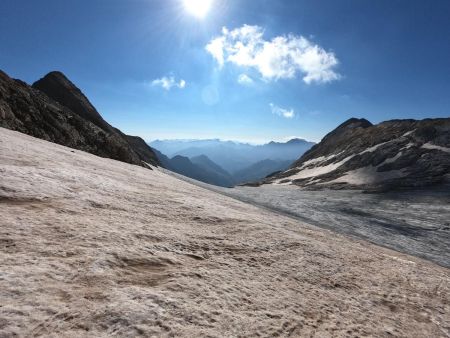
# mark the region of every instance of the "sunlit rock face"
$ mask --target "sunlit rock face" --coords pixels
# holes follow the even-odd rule
[[[352,118],[344,123],[324,137],[322,141],[307,152],[288,170],[266,179],[263,183],[278,184],[292,184],[310,189],[330,188],[335,189],[378,189],[386,190],[400,188],[414,188],[449,182],[450,175],[450,118],[415,120],[391,120],[373,126],[368,120]]]
[[[92,153],[96,155],[142,166],[155,165],[159,163],[153,151],[142,139],[126,135],[106,122],[82,92],[68,79],[61,72],[52,72],[37,82],[32,87],[21,81],[12,79],[6,74],[0,71],[0,126],[21,132],[56,143]]]

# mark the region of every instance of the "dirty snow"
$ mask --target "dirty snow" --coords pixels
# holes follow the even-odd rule
[[[355,156],[356,155],[351,155],[338,162],[329,164],[324,166],[318,166],[316,167],[303,169],[297,173],[292,175],[287,178],[294,181],[293,180],[301,179],[318,176],[321,175],[326,174],[335,170]],[[284,180],[286,179],[286,178],[282,178],[275,181],[272,183],[279,184]]]
[[[343,176],[327,182],[327,184],[340,183],[344,183],[363,186],[364,185],[376,184],[388,180],[393,179],[400,178],[406,175],[402,170],[395,170],[379,172],[377,170],[378,166],[367,166],[346,172]]]
[[[365,150],[357,154],[351,155],[345,158],[338,162],[322,166],[320,164],[328,161],[338,156],[341,152],[336,154],[332,154],[327,156],[323,156],[312,159],[303,163],[301,167],[297,168],[293,168],[287,171],[287,172],[300,169],[300,171],[286,178],[279,179],[272,182],[270,184],[281,185],[289,185],[295,180],[308,178],[322,175],[327,174],[337,169],[345,163],[355,157],[355,156],[362,155],[369,152],[373,152],[382,146],[395,140],[390,140],[392,141],[383,142],[368,148]],[[317,165],[311,168],[310,165]]]
[[[365,153],[373,152],[382,146],[391,142],[395,141],[396,139],[392,140],[386,142],[383,142],[368,148],[365,150],[359,153],[359,155],[361,155]]]
[[[291,218],[244,203],[177,179],[159,170],[149,170],[70,149],[0,128],[0,206],[1,210],[0,247],[0,336],[90,337],[135,336],[185,337],[366,336],[444,337],[450,335],[449,270],[425,261],[307,225]]]
[[[449,153],[450,153],[450,148],[446,147],[438,146],[431,143],[426,143],[422,145],[422,148],[427,149],[434,149]]]

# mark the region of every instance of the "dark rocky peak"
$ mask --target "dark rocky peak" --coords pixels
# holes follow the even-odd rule
[[[79,88],[74,85],[62,72],[56,71],[52,71],[41,79],[35,82],[32,86],[37,89],[43,92],[48,96],[62,105],[68,108],[83,118],[91,122],[106,131],[111,132],[111,126],[105,121],[103,119],[99,113]]]
[[[344,129],[364,128],[367,128],[373,125],[371,122],[363,118],[360,119],[356,118],[351,118],[349,119],[337,127],[335,130]]]
[[[331,132],[325,136],[323,140],[333,137],[337,136],[335,135],[346,134],[351,133],[358,129],[365,129],[370,127],[373,126],[372,123],[365,119],[351,118],[346,121],[340,125]]]
[[[350,118],[332,131],[323,138],[322,142],[325,142],[330,139],[333,139],[338,136],[342,137],[346,135],[354,133],[359,130],[368,128],[374,125],[366,119]]]
[[[37,82],[32,87],[22,81],[12,79],[6,74],[0,71],[0,127],[8,128],[14,130],[55,143],[74,148],[100,156],[146,167],[148,163],[154,165],[159,165],[158,160],[152,149],[140,138],[126,135],[106,123],[97,111],[77,87],[60,72],[52,72]]]
[[[325,136],[320,143],[315,145],[308,151],[304,155],[304,156],[294,163],[294,167],[300,164],[304,161],[307,161],[316,157],[330,155],[328,154],[336,153],[348,147],[352,142],[352,140],[357,139],[360,143],[362,140],[362,135],[368,128],[373,127],[373,124],[366,119],[350,118]]]

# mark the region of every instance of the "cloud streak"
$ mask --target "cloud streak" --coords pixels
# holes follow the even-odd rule
[[[174,76],[165,76],[161,78],[153,80],[150,84],[155,87],[160,87],[168,91],[175,87],[175,88],[184,89],[186,86],[186,81],[182,79],[178,80],[176,80]]]
[[[222,69],[227,62],[242,67],[254,68],[259,72],[263,79],[269,81],[274,80],[295,78],[299,73],[306,84],[331,82],[339,79],[340,75],[335,70],[339,62],[333,52],[328,52],[318,45],[313,43],[304,37],[291,34],[284,36],[277,36],[270,40],[264,39],[264,30],[259,26],[245,25],[231,31],[224,27],[221,35],[211,40],[205,48],[213,57]]]
[[[294,117],[295,115],[295,113],[293,109],[288,109],[282,108],[272,103],[270,103],[270,107],[273,114],[286,118],[290,119]]]

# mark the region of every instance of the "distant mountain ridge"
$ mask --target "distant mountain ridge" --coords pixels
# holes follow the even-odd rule
[[[210,184],[225,187],[232,187],[236,185],[258,181],[264,178],[273,172],[287,169],[293,161],[286,161],[266,160],[258,162],[232,175],[204,155],[190,158],[179,155],[170,158],[155,149],[158,159],[165,168],[182,175],[194,179]]]
[[[236,184],[234,177],[218,165],[212,161],[205,155],[194,157],[190,159],[193,163],[207,171],[213,173],[217,176],[221,183],[218,185],[223,185],[228,187],[232,187]]]
[[[233,174],[234,179],[238,184],[249,183],[255,182],[266,177],[271,174],[276,172],[283,171],[289,168],[293,161],[289,160],[280,161],[267,159],[258,162],[248,167],[238,171]]]
[[[208,140],[157,140],[150,143],[150,146],[170,157],[179,155],[191,158],[204,155],[232,175],[237,172],[245,169],[258,162],[266,160],[285,161],[293,161],[298,158],[305,152],[311,148],[315,143],[306,141],[301,139],[294,139],[284,143],[272,142],[262,145],[253,145],[244,143],[229,141],[223,141],[216,139]]]
[[[324,137],[322,141],[313,147],[292,165],[290,169],[272,176],[262,181],[263,184],[290,184],[309,189],[353,189],[386,190],[404,188],[418,188],[450,181],[450,118],[415,120],[396,120],[386,121],[375,125],[364,119],[351,118]]]
[[[184,176],[210,184],[225,187],[234,187],[234,182],[230,175],[211,161],[205,156],[192,159],[178,155],[172,158],[170,158],[155,149],[154,151],[163,167],[169,170]]]
[[[150,168],[149,165],[159,165],[159,161],[151,148],[141,138],[126,135],[106,122],[82,92],[61,72],[51,72],[31,86],[22,81],[13,79],[0,70],[0,127],[11,129],[53,142],[100,156]]]

